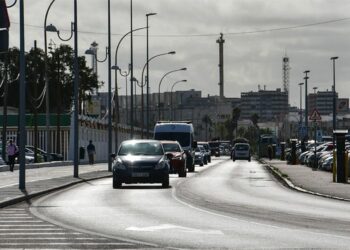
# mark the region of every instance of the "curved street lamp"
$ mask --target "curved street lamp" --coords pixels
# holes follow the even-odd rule
[[[173,89],[175,86],[176,85],[179,83],[183,82],[187,82],[187,80],[185,79],[183,80],[181,80],[174,82],[171,88],[171,95],[170,93],[171,101],[171,105],[170,103],[171,111],[171,120],[174,120],[175,116],[176,115],[172,115],[175,113],[173,107],[173,94],[172,96]]]
[[[172,73],[179,71],[185,71],[188,69],[186,68],[183,68],[179,69],[170,71],[165,74],[164,74],[159,83],[158,90],[158,118],[159,122],[161,120],[160,117],[161,119],[160,108],[160,87],[163,80],[166,76]]]
[[[118,89],[117,74],[118,68],[120,71],[120,67],[118,65],[118,53],[119,47],[121,43],[124,39],[125,37],[134,32],[140,30],[148,28],[146,27],[142,27],[140,28],[134,29],[124,34],[119,41],[116,48],[115,55],[115,63],[111,68],[111,70],[115,70],[115,94],[114,92],[115,100],[115,111],[114,109],[115,115],[115,120],[116,118],[115,125],[115,148],[117,151],[118,145],[118,127],[117,125],[119,121],[119,102]],[[132,110],[133,103],[132,90],[131,92],[131,117],[130,121],[131,127],[131,138],[133,135],[133,108]],[[131,64],[130,68],[130,70],[132,66]]]
[[[141,79],[141,83],[137,82],[137,84],[141,89],[141,120],[140,118],[141,126],[141,137],[143,140],[144,121],[144,106],[143,89],[146,84],[147,86],[149,81],[148,76],[149,76],[147,72],[147,79],[145,83],[144,82],[144,71],[146,68],[147,66],[147,70],[149,73],[148,65],[149,67],[149,62],[158,57],[166,55],[173,55],[177,53],[174,51],[169,51],[171,52],[163,53],[159,54],[152,57],[148,59],[144,66],[142,70]],[[147,104],[147,113],[149,109],[148,101]],[[148,116],[146,120],[147,124],[148,124]],[[149,131],[147,129],[147,136]],[[148,100],[148,95],[146,99]],[[146,92],[148,93],[148,89]],[[148,129],[148,125],[147,126]]]

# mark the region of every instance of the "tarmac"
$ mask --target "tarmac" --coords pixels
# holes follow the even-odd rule
[[[19,176],[18,165],[15,166],[14,172],[10,172],[7,166],[0,166],[0,208],[6,207],[23,201],[30,202],[31,198],[42,195],[74,185],[96,179],[111,177],[113,173],[108,171],[108,163],[99,163],[92,165],[83,164],[79,165],[79,178],[73,177],[73,166],[72,162],[50,162],[52,163],[26,165],[25,180],[25,190],[19,190]],[[350,202],[350,185],[342,183],[334,183],[332,173],[323,171],[314,171],[309,167],[302,165],[289,165],[284,161],[273,159],[271,161],[265,158],[260,160],[283,184],[297,191],[339,200]]]

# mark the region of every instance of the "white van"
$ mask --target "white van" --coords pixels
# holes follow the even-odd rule
[[[175,121],[171,122],[157,122],[154,128],[154,139],[159,140],[167,140],[178,141],[186,153],[187,158],[186,165],[189,172],[194,172],[195,168],[194,159],[194,150],[197,146],[197,142],[194,139],[194,131],[193,127],[192,122],[186,122]]]

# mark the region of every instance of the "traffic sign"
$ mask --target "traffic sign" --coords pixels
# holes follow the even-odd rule
[[[312,113],[309,117],[309,120],[319,121],[321,120],[321,116],[317,109],[314,109]]]

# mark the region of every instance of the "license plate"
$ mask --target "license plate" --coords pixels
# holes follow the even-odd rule
[[[142,173],[132,173],[132,177],[149,177],[149,173],[145,172],[140,172]]]

